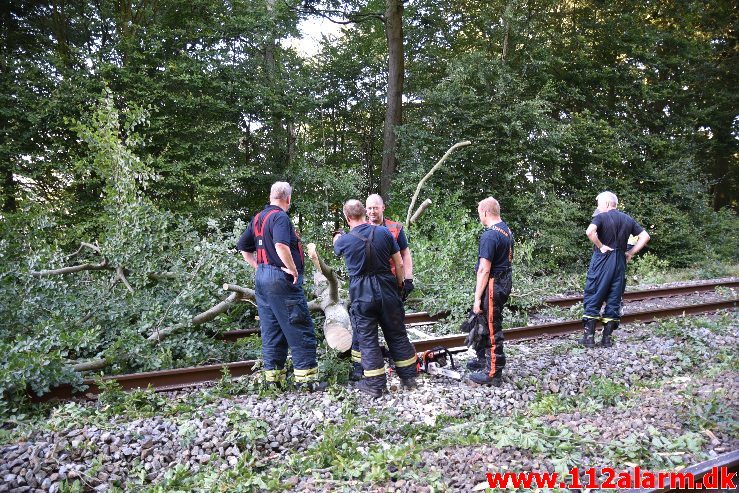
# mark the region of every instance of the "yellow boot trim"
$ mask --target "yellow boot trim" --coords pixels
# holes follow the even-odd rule
[[[405,360],[395,362],[396,367],[405,367],[409,366],[414,365],[417,363],[417,356],[414,354],[412,357]]]
[[[282,369],[283,370],[264,370],[264,374],[266,382],[286,382],[286,370]]]
[[[307,369],[294,369],[294,376],[295,382],[305,382],[319,379],[318,378],[318,367]]]
[[[385,374],[385,367],[377,369],[371,370],[364,370],[364,376],[367,377],[380,376]]]
[[[600,320],[600,316],[597,316],[583,315],[583,318],[592,319]]]
[[[616,321],[616,322],[620,321],[620,319],[608,318],[601,318],[602,323],[604,324],[612,321]]]
[[[351,353],[351,357],[352,361],[357,363],[361,363],[361,353],[360,351],[352,350]]]

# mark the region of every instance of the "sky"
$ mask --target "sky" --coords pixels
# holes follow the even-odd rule
[[[302,35],[302,39],[290,38],[284,43],[288,46],[294,47],[298,53],[307,58],[311,57],[317,54],[319,50],[319,46],[322,36],[334,37],[338,37],[342,35],[341,31],[344,25],[333,23],[326,19],[315,16],[310,18],[302,20],[298,26]]]

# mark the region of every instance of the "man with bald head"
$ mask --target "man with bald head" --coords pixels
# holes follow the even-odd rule
[[[403,388],[415,388],[416,368],[416,352],[409,340],[404,322],[405,317],[401,294],[404,283],[404,270],[400,268],[401,260],[400,249],[396,240],[386,227],[367,223],[365,218],[366,210],[361,202],[351,199],[344,204],[343,211],[351,230],[346,234],[338,233],[333,237],[335,255],[344,257],[350,278],[349,295],[351,300],[350,317],[358,348],[364,378],[355,384],[357,389],[373,398],[379,397],[387,391],[386,382],[385,364],[378,337],[378,323],[381,328]],[[396,266],[394,276],[391,270],[391,262]]]
[[[506,360],[503,349],[503,317],[502,310],[510,295],[512,287],[512,265],[514,246],[514,238],[511,231],[500,215],[500,204],[491,196],[478,203],[478,217],[484,229],[479,241],[478,258],[476,269],[476,283],[473,310],[476,314],[484,314],[488,337],[482,337],[474,347],[478,358],[468,363],[467,367],[475,372],[469,377],[476,384],[502,386],[502,371],[505,366]]]
[[[408,296],[414,289],[413,278],[413,266],[411,254],[403,225],[399,222],[393,221],[384,217],[385,204],[381,196],[377,194],[372,194],[367,197],[366,202],[366,207],[367,223],[386,227],[390,232],[398,244],[400,251],[401,260],[400,264],[405,277],[403,287],[402,298],[404,302]],[[355,334],[353,335],[352,344],[352,353],[353,369],[350,376],[351,380],[357,381],[363,378],[363,369],[361,363],[361,356]],[[393,275],[396,273],[396,264],[390,261],[390,268]]]
[[[599,319],[604,324],[601,345],[607,348],[612,346],[612,332],[618,328],[620,319],[621,303],[625,285],[625,267],[627,262],[646,245],[650,238],[649,234],[630,216],[617,210],[618,202],[617,196],[608,190],[596,196],[598,214],[593,216],[585,233],[594,245],[592,257],[587,274],[584,295],[584,314],[583,318],[584,334],[580,342],[587,348],[595,347],[595,325]],[[637,243],[628,250],[627,242],[631,234],[638,237]],[[600,312],[604,300],[606,304],[602,318]]]

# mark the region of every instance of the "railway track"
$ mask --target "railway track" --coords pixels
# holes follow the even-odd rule
[[[681,286],[649,289],[626,292],[623,300],[630,301],[636,301],[676,296],[688,294],[713,291],[718,287],[733,289],[739,288],[739,280],[730,280],[726,281],[713,281],[689,284]],[[448,317],[449,312],[442,312],[432,315],[427,312],[406,313],[405,325],[433,323]],[[219,339],[230,342],[234,342],[241,338],[260,334],[258,327],[238,330],[228,331],[218,335]],[[583,301],[583,296],[548,298],[544,300],[547,305],[561,307],[569,307]]]
[[[179,390],[199,384],[219,380],[226,368],[233,377],[251,374],[256,364],[253,360],[221,364],[106,377],[104,380],[116,380],[124,390],[152,387],[157,391]],[[622,323],[651,322],[662,318],[712,312],[725,309],[735,309],[739,297],[728,300],[635,312],[622,317]],[[582,323],[580,319],[568,321],[512,328],[504,331],[506,341],[525,340],[560,336],[581,330]],[[83,382],[89,389],[82,394],[76,393],[70,385],[59,386],[37,400],[45,401],[56,398],[67,399],[82,395],[93,399],[100,391],[94,380],[88,379]],[[464,346],[465,334],[460,334],[414,341],[416,351],[421,352],[441,346],[450,349]],[[412,320],[434,321],[434,317],[427,314],[414,314]]]
[[[691,473],[696,483],[700,482],[702,484],[707,475],[718,469],[720,471],[723,467],[728,473],[735,473],[733,480],[734,484],[739,484],[736,473],[739,473],[739,450],[735,450],[721,455],[715,458],[686,468],[679,472],[684,475]],[[637,489],[636,492],[641,493],[662,493],[671,492],[694,491],[684,488],[675,488],[665,487],[654,489]],[[704,485],[707,489],[704,491],[717,491],[717,489],[711,487],[711,485]],[[722,477],[719,471],[718,479]]]
[[[676,296],[701,292],[709,292],[714,290],[718,287],[723,287],[731,289],[739,288],[739,280],[729,280],[725,281],[712,281],[688,284],[680,286],[666,287],[639,290],[624,292],[623,301],[636,301],[659,298]],[[546,298],[544,301],[547,305],[561,307],[569,307],[583,301],[581,294],[576,296]]]

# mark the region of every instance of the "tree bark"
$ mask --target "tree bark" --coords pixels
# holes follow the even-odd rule
[[[317,253],[315,244],[311,243],[306,246],[309,257],[316,269],[314,276],[315,286],[315,292],[325,317],[324,326],[324,333],[328,346],[340,352],[345,352],[351,350],[351,324],[346,304],[340,299],[338,289],[339,281],[334,271],[321,260]]]
[[[380,185],[380,194],[387,203],[389,193],[397,167],[396,149],[397,145],[396,128],[402,121],[402,100],[404,80],[404,55],[402,18],[404,9],[402,0],[386,0],[385,23],[385,31],[388,48],[388,69],[387,102],[383,133],[383,155]]]

